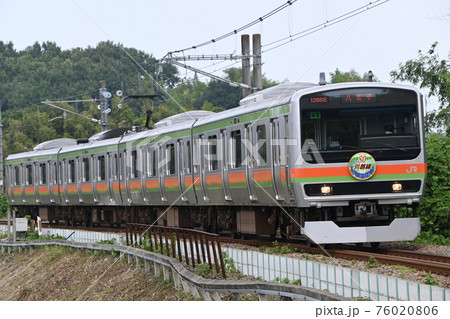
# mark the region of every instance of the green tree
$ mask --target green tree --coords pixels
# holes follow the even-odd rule
[[[440,104],[439,109],[427,114],[426,125],[427,130],[438,129],[445,131],[448,136],[450,132],[450,51],[447,59],[440,59],[436,51],[438,43],[434,42],[426,54],[419,50],[417,59],[412,59],[400,64],[398,70],[393,70],[390,74],[393,81],[408,81],[415,85],[419,85],[421,89],[426,87],[429,91],[428,96],[436,96]]]
[[[418,212],[420,218],[423,231],[428,232],[448,238],[450,238],[450,164],[449,160],[450,156],[450,136],[444,136],[434,133],[429,135],[426,142],[427,152],[427,178],[423,201],[419,207]]]
[[[423,231],[434,236],[423,236],[427,238],[439,239],[436,243],[446,242],[438,238],[448,239],[450,235],[450,168],[448,159],[450,158],[450,105],[450,76],[449,72],[450,58],[441,60],[436,51],[438,43],[434,42],[426,54],[421,51],[417,52],[419,57],[400,64],[398,70],[394,70],[390,73],[393,81],[408,81],[413,84],[429,90],[428,96],[436,96],[440,104],[439,109],[426,115],[426,127],[429,133],[426,139],[427,167],[428,165],[427,181],[423,200],[418,211]],[[446,132],[447,136],[440,134]]]
[[[362,76],[357,72],[353,69],[347,72],[343,72],[336,68],[335,72],[331,72],[330,74],[331,78],[331,83],[353,82],[367,82],[369,77],[368,72],[364,73]],[[373,81],[377,82],[379,80],[375,77],[373,77]]]

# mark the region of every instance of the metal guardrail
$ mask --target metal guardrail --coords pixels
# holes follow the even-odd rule
[[[147,225],[145,224],[127,223],[125,228],[126,230],[126,244],[135,247],[143,247],[144,244],[151,251],[160,253],[177,259],[181,262],[185,261],[187,265],[191,265],[195,268],[196,264],[207,263],[212,271],[214,265],[217,274],[221,273],[222,277],[226,280],[226,271],[219,235],[195,230],[172,227]]]
[[[121,258],[128,254],[128,262],[130,263],[134,257],[139,268],[143,259],[146,271],[150,271],[151,263],[154,265],[154,276],[159,277],[161,273],[160,270],[161,265],[163,269],[164,280],[169,281],[171,270],[175,288],[181,287],[182,289],[206,300],[221,300],[219,293],[230,293],[234,294],[247,293],[254,293],[258,294],[260,300],[265,300],[267,295],[273,295],[290,298],[309,300],[332,301],[349,301],[350,299],[317,289],[306,287],[260,281],[227,280],[213,279],[206,279],[198,276],[187,270],[177,259],[137,248],[129,247],[118,245],[83,243],[60,240],[49,240],[45,241],[15,242],[0,242],[1,253],[10,253],[13,248],[23,249],[44,246],[58,246],[69,247],[77,249],[85,249],[109,252],[113,251],[120,253]]]

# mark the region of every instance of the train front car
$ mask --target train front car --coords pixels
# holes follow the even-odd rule
[[[353,243],[413,240],[420,231],[420,222],[418,218],[399,218],[402,207],[410,208],[414,215],[423,193],[426,173],[422,96],[418,90],[410,86],[375,83],[348,83],[315,87],[298,93],[293,97],[292,101],[298,114],[291,114],[299,119],[301,125],[290,127],[294,136],[299,136],[301,143],[296,151],[298,155],[291,164],[291,176],[300,212],[302,227],[302,233],[317,243]]]

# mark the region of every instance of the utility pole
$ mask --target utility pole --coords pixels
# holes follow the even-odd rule
[[[110,92],[106,91],[106,81],[100,81],[99,98],[100,96],[100,122],[101,130],[102,132],[107,130],[108,128],[108,115],[111,111],[112,110],[108,108],[108,100],[111,96]]]
[[[259,34],[253,34],[253,87],[257,90],[261,90],[262,88],[262,69],[261,48],[261,35]]]
[[[249,36],[248,34],[245,34],[241,35],[241,43],[242,57],[243,55],[242,62],[242,63],[243,84],[247,85],[251,87],[251,81],[250,60],[250,43]],[[243,97],[249,96],[247,95],[251,94],[251,89],[244,88],[242,89]]]

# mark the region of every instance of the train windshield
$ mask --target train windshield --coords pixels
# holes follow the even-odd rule
[[[338,162],[348,162],[353,154],[360,151],[370,152],[377,160],[397,160],[412,159],[418,156],[420,152],[420,123],[418,117],[418,98],[415,92],[401,89],[381,88],[357,88],[320,92],[303,96],[300,101],[301,117],[302,156],[308,163],[319,163],[322,159],[325,163]]]

